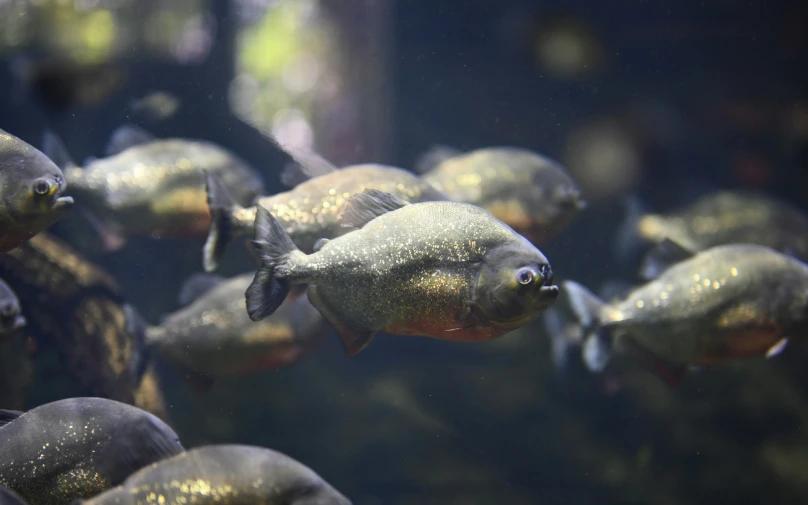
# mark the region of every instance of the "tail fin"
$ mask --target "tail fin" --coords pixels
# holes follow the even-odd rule
[[[135,348],[130,366],[130,371],[135,380],[136,385],[140,384],[141,380],[145,373],[149,363],[150,357],[150,349],[147,340],[147,333],[149,325],[131,304],[127,303],[123,307],[126,320],[126,330],[135,339]]]
[[[282,268],[292,253],[299,251],[282,225],[264,208],[258,205],[255,223],[255,236],[253,241],[261,260],[261,265],[246,293],[246,301],[248,314],[254,322],[265,318],[272,314],[282,303],[289,293],[291,287],[285,277],[285,273]]]
[[[602,326],[599,315],[604,306],[605,302],[599,298],[582,285],[572,281],[564,281],[564,288],[568,296],[570,307],[585,335],[582,350],[582,359],[591,372],[599,372],[604,369],[610,358],[611,351],[608,333]]]
[[[206,170],[205,175],[207,196],[211,219],[208,236],[203,249],[203,264],[205,272],[213,272],[218,268],[218,264],[226,248],[232,239],[232,215],[234,211],[240,208],[218,176]]]
[[[639,259],[643,244],[643,242],[637,231],[638,223],[647,210],[637,195],[629,195],[624,202],[625,216],[617,231],[615,241],[613,245],[615,256],[624,263],[630,263],[635,259]]]

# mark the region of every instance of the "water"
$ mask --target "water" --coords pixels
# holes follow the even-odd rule
[[[786,3],[570,2],[487,1],[429,2],[340,0],[321,7],[314,2],[182,2],[170,12],[159,2],[0,3],[0,12],[22,9],[41,16],[17,26],[4,14],[0,104],[0,127],[37,146],[45,127],[57,131],[75,159],[101,155],[113,128],[132,121],[157,136],[205,139],[226,147],[261,171],[269,195],[284,190],[277,177],[288,159],[261,132],[316,149],[337,165],[374,161],[410,168],[431,145],[442,144],[465,150],[504,145],[529,148],[565,163],[590,205],[564,232],[542,247],[559,279],[574,279],[594,289],[615,278],[636,283],[636,259],[621,260],[612,253],[627,195],[636,195],[650,210],[666,212],[719,188],[754,188],[806,209],[806,111],[803,79],[796,70],[805,57],[804,15]],[[358,355],[347,360],[335,334],[294,367],[217,381],[211,393],[198,394],[169,366],[158,364],[168,417],[186,447],[218,443],[254,444],[279,450],[309,465],[356,504],[580,504],[799,503],[808,490],[804,469],[808,461],[805,349],[796,334],[786,352],[772,360],[753,358],[706,368],[672,390],[635,360],[623,360],[603,375],[591,375],[575,357],[563,372],[552,365],[549,341],[540,320],[495,341],[474,344],[382,335]],[[134,237],[123,249],[105,255],[62,223],[51,230],[114,276],[122,294],[152,324],[177,307],[176,296],[188,276],[200,271],[203,236],[162,240]],[[10,61],[36,52],[70,56],[82,64],[109,61],[126,68],[126,79],[89,105],[55,106],[14,74]],[[40,343],[24,395],[11,396],[12,384],[29,375],[10,373],[6,408],[25,409],[60,398],[90,394],[76,372]],[[176,115],[155,122],[134,114],[128,103],[155,90],[169,91],[182,104]],[[218,272],[228,275],[255,270],[248,254],[234,244]]]

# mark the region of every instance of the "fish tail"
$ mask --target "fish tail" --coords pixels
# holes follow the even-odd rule
[[[645,206],[637,195],[630,195],[623,201],[625,216],[616,233],[615,240],[613,246],[615,255],[618,259],[627,264],[638,258],[642,250],[643,242],[637,231],[640,220],[646,212]]]
[[[264,208],[258,205],[255,223],[255,234],[253,242],[261,261],[261,265],[246,293],[246,303],[249,316],[254,322],[268,317],[280,306],[291,290],[291,285],[287,277],[288,267],[293,253],[302,254],[295,245],[282,225]]]
[[[208,204],[211,217],[208,236],[203,249],[203,265],[206,272],[211,272],[215,271],[226,248],[233,239],[233,229],[232,216],[234,211],[240,208],[219,177],[206,170],[205,175]]]
[[[151,347],[148,337],[150,326],[140,314],[135,307],[128,303],[122,305],[126,320],[126,330],[134,339],[135,343],[135,347],[130,365],[130,372],[135,381],[135,386],[139,385],[143,377],[150,362],[151,356]]]
[[[604,326],[600,317],[602,310],[605,306],[605,302],[583,286],[573,281],[564,281],[564,288],[568,297],[570,308],[577,319],[577,323],[580,328],[577,332],[581,335],[582,343],[581,351],[584,363],[591,372],[601,372],[605,367],[611,356],[611,345],[609,332]]]

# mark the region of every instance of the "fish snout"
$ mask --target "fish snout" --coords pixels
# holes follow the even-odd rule
[[[571,186],[561,186],[555,189],[555,200],[558,205],[563,208],[578,210],[584,210],[587,206],[587,202],[582,197],[581,191],[577,187]]]

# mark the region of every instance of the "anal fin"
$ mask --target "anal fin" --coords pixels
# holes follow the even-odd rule
[[[367,330],[362,331],[353,329],[341,321],[334,312],[317,291],[317,286],[310,286],[307,292],[309,301],[336,330],[345,348],[347,357],[351,357],[355,355],[365,348],[373,339],[376,332]]]

